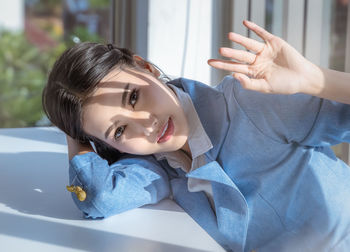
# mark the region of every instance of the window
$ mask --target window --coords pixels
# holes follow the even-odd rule
[[[51,125],[42,112],[41,99],[41,91],[46,82],[47,74],[57,57],[68,47],[81,41],[88,41],[105,42],[110,41],[110,0],[13,0],[3,3],[0,18],[0,127],[26,127]]]

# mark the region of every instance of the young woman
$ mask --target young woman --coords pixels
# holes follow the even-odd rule
[[[214,60],[208,62],[214,66],[236,72],[237,80],[229,75],[215,88],[190,80],[182,78],[166,82],[158,70],[151,64],[127,50],[110,45],[82,43],[66,51],[55,63],[43,93],[43,106],[50,120],[67,134],[70,159],[70,183],[74,201],[87,217],[95,218],[106,217],[140,206],[157,202],[166,197],[171,197],[220,244],[228,251],[249,251],[255,249],[263,251],[345,251],[350,245],[350,168],[335,156],[331,149],[331,145],[350,140],[350,106],[305,94],[282,95],[278,94],[264,94],[243,89],[238,80],[244,85],[258,81],[273,86],[267,92],[275,92],[278,82],[285,83],[289,93],[301,92],[306,71],[298,65],[289,64],[289,58],[278,57],[284,55],[287,44],[253,24],[246,23],[247,27],[264,37],[266,44],[235,35],[233,40],[244,45],[254,53],[231,50],[221,53],[241,62],[237,63]],[[280,52],[272,46],[277,39],[282,45]],[[90,147],[90,142],[94,143],[97,153]],[[255,69],[265,66],[260,72]]]

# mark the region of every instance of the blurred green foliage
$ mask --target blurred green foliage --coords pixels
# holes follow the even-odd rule
[[[56,42],[55,46],[45,49],[40,49],[36,46],[28,42],[24,32],[19,32],[0,30],[0,128],[25,127],[50,124],[47,120],[42,120],[47,117],[43,114],[41,99],[42,90],[47,80],[48,73],[55,61],[63,52],[67,48],[72,46],[76,43],[87,41],[105,43],[99,34],[91,34],[84,25],[76,25],[72,31],[66,31],[66,36],[57,31],[57,22],[52,22],[53,19],[60,20],[62,15],[63,1],[57,0],[25,0],[26,10],[26,16],[30,18],[41,17],[46,17],[51,18],[51,21],[45,22],[36,19],[35,24]],[[89,9],[100,11],[107,11],[111,0],[89,0]]]
[[[76,26],[71,34],[69,34],[69,39],[67,39],[66,44],[69,48],[70,47],[74,46],[75,43],[87,41],[92,42],[102,43],[106,43],[106,42],[102,37],[97,34],[91,34],[86,27],[81,26]]]
[[[89,0],[90,6],[90,7],[95,9],[104,8],[108,7],[110,3],[110,0]]]
[[[20,32],[0,31],[0,122],[0,128],[27,127],[37,126],[37,122],[45,116],[42,109],[41,96],[43,88],[47,80],[48,73],[55,61],[63,52],[67,48],[72,46],[77,42],[87,41],[96,42],[103,42],[102,38],[96,34],[90,34],[86,28],[77,26],[68,40],[56,39],[57,43],[55,46],[46,50],[41,50],[28,42],[24,33]],[[79,40],[74,42],[74,38]]]
[[[36,122],[42,118],[43,114],[41,104],[41,92],[46,81],[47,73],[57,57],[64,51],[66,47],[64,43],[58,43],[55,47],[48,50],[40,50],[29,43],[26,38],[23,32],[18,32],[0,31],[0,122],[0,127],[26,127],[35,126]]]
[[[32,13],[38,16],[43,15],[45,16],[50,15],[59,14],[62,1],[58,0],[25,0],[25,3],[26,5],[31,7],[31,9],[30,9]]]
[[[59,13],[60,8],[61,9],[63,1],[61,0],[25,0],[25,3],[32,6],[32,10],[34,14],[40,15],[55,14]],[[108,8],[111,0],[88,0],[87,2],[89,6],[89,9],[101,9]]]

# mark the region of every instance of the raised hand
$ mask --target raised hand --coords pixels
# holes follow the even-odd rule
[[[235,33],[229,33],[228,38],[232,41],[245,47],[247,50],[239,50],[231,48],[220,48],[218,53],[231,60],[209,59],[208,64],[213,67],[233,72],[233,76],[238,79],[243,87],[247,89],[268,93],[292,94],[300,92],[312,94],[318,94],[320,87],[317,79],[322,75],[320,69],[315,65],[305,59],[302,55],[286,42],[282,39],[271,34],[254,23],[244,20],[243,24],[249,29],[256,33],[265,42],[260,42]]]

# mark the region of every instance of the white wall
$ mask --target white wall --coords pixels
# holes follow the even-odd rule
[[[148,33],[148,59],[162,69],[166,74],[176,77],[184,77],[197,80],[209,84],[210,82],[210,68],[206,61],[211,57],[212,25],[212,0],[179,0],[175,1],[171,0],[149,0]]]
[[[0,0],[0,29],[4,29],[2,28],[13,30],[23,30],[24,26],[24,0],[13,0],[9,1],[5,0]]]

